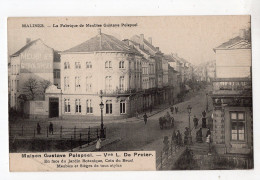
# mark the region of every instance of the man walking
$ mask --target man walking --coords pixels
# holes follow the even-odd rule
[[[194,128],[197,129],[198,123],[199,119],[198,121],[198,118],[196,118],[195,114],[193,120],[194,124]]]
[[[145,112],[144,117],[143,115],[145,125],[146,125],[148,116],[147,116]]]
[[[49,133],[53,135],[53,126],[52,122],[50,122],[49,129]]]

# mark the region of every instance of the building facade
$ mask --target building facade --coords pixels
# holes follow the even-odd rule
[[[251,41],[244,36],[238,36],[233,38],[214,49],[216,56],[216,77],[213,83],[213,89],[212,96],[214,108],[213,113],[213,142],[216,149],[219,154],[230,155],[240,161],[248,163],[248,168],[252,168],[253,142],[253,125],[252,102],[252,88],[251,65]]]
[[[53,49],[49,47],[40,39],[32,41],[27,38],[26,45],[14,54],[10,56],[10,76],[9,74],[10,82],[10,108],[17,110],[23,110],[24,100],[41,100],[44,98],[45,84],[56,84],[57,86],[60,84],[60,80],[58,78],[54,78],[54,69],[59,70],[59,56],[57,56],[57,52]],[[32,92],[28,91],[33,88]]]
[[[104,105],[104,118],[128,117],[143,107],[142,94],[142,89],[147,87],[147,83],[143,84],[143,80],[147,81],[147,70],[148,66],[147,62],[142,61],[142,56],[138,51],[112,36],[104,34],[99,31],[98,35],[79,45],[60,53],[61,57],[61,77],[62,103],[61,107],[62,117],[67,117],[74,116],[90,119],[96,116],[100,116],[100,111],[101,95]]]

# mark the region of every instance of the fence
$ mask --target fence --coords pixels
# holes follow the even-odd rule
[[[164,151],[160,151],[160,155],[159,156],[156,160],[156,165],[157,163],[156,168],[159,170],[163,170],[164,166],[166,163],[170,158],[172,159],[176,158],[177,161],[179,153],[180,152],[181,152],[187,148],[185,146],[177,145],[172,141],[170,143],[170,146],[168,150]]]
[[[76,140],[88,142],[88,143],[92,141],[97,139],[98,136],[100,136],[100,128],[77,128],[76,126],[73,128],[69,128],[61,126],[56,128],[51,131],[50,130],[48,126],[43,127],[42,126],[40,130],[38,129],[37,131],[37,127],[31,127],[22,126],[18,127],[9,127],[9,137],[10,139],[14,138],[19,139],[44,139],[49,140],[47,139],[64,140]],[[104,128],[104,133],[106,137],[106,128]]]

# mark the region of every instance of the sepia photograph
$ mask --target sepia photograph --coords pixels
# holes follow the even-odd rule
[[[254,169],[252,82],[251,15],[226,15],[224,16],[135,16],[113,17],[108,16],[98,17],[9,17],[7,21],[8,60],[8,86],[9,140],[10,171],[41,171],[100,170],[104,171],[116,168],[123,170],[231,170]]]

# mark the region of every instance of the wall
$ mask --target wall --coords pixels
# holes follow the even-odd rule
[[[25,101],[24,109],[24,113],[31,118],[44,118],[48,117],[49,113],[48,115],[48,107],[49,107],[47,102],[45,101],[27,101],[26,103]]]
[[[239,78],[248,77],[250,76],[251,66],[251,49],[236,49],[234,50],[216,50],[216,77],[219,78]]]

